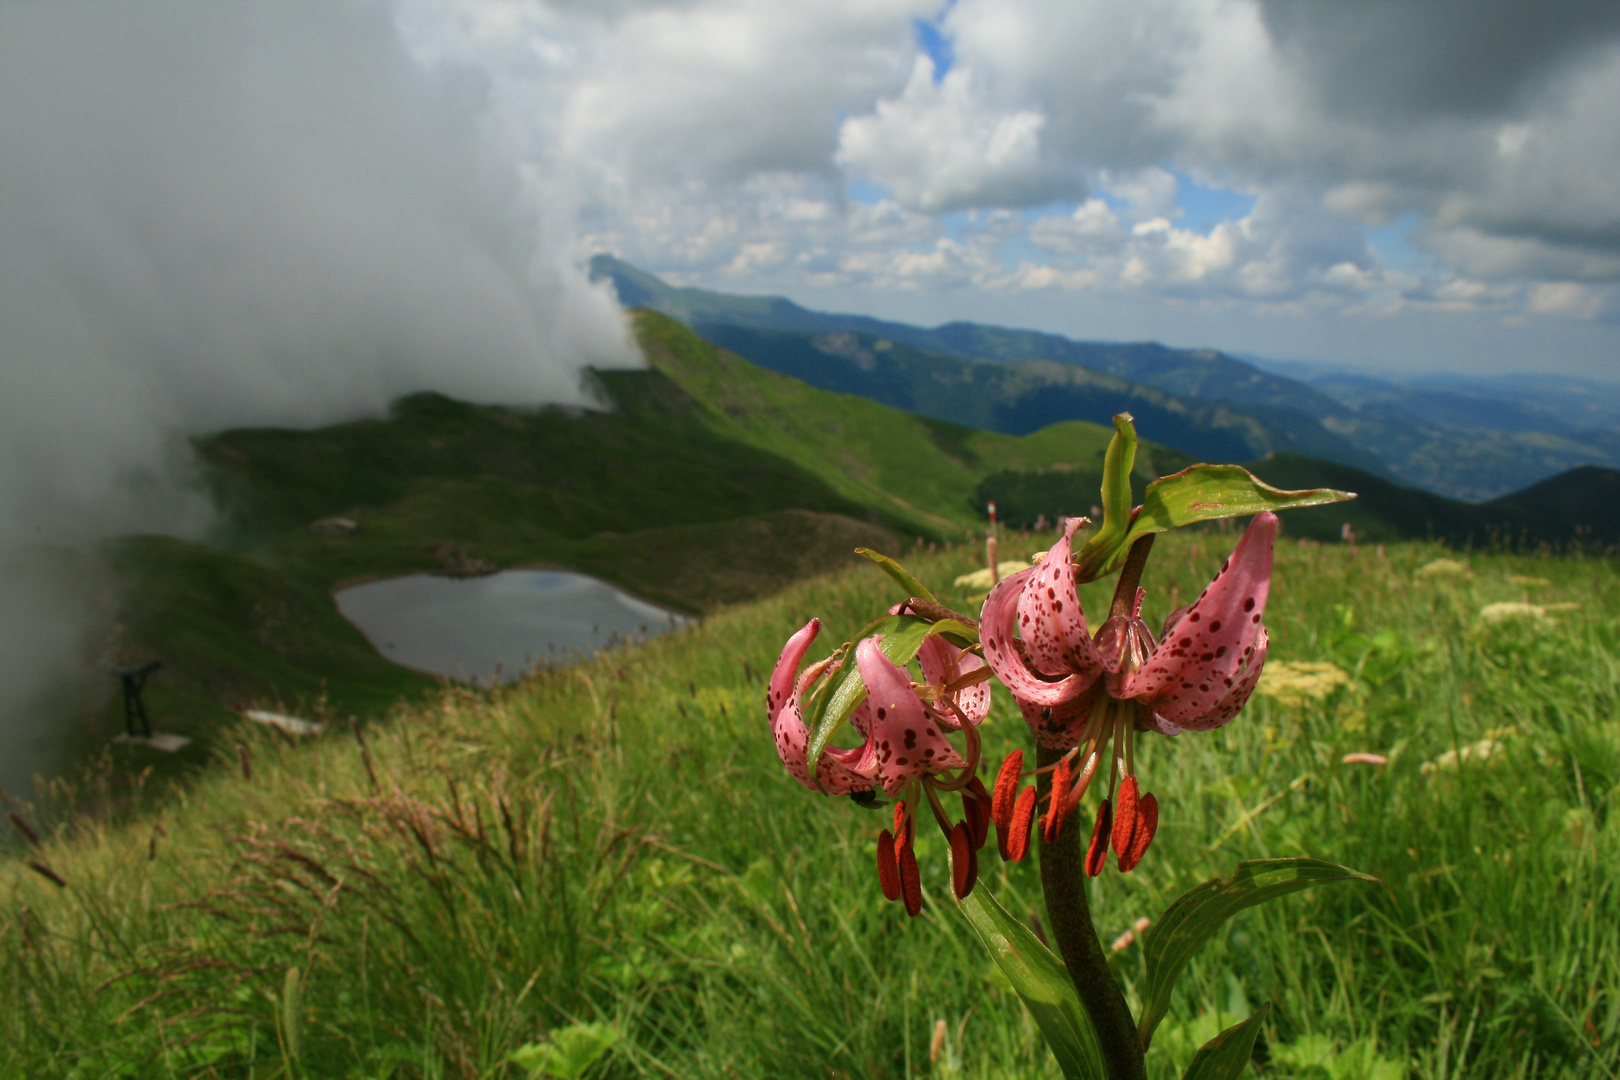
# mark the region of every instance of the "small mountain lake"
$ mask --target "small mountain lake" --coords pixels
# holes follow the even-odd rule
[[[634,597],[605,582],[579,573],[555,570],[510,570],[483,577],[456,578],[422,574],[373,581],[345,588],[333,594],[340,611],[391,661],[423,671],[482,684],[514,680],[532,667],[572,662],[612,646],[646,639],[687,624],[691,619]]]

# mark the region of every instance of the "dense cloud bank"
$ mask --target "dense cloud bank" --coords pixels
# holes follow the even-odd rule
[[[313,425],[380,411],[395,396],[428,388],[483,402],[581,401],[580,366],[636,363],[616,306],[576,268],[566,217],[551,220],[544,178],[500,161],[484,132],[483,76],[447,66],[430,75],[401,47],[390,8],[345,0],[7,0],[0,16],[0,550],[32,542],[81,542],[134,529],[197,534],[212,510],[191,485],[188,435],[240,424]],[[0,641],[66,642],[75,623],[50,617],[55,593],[8,584]],[[7,704],[14,708],[49,662],[25,663],[9,648],[0,657]],[[75,647],[45,649],[68,663]]]
[[[349,3],[51,2],[0,5],[0,379],[0,540],[43,531],[52,539],[136,526],[174,527],[181,497],[151,487],[185,461],[180,435],[240,424],[314,424],[376,411],[401,393],[430,388],[477,400],[578,401],[581,363],[624,364],[631,358],[616,312],[570,265],[566,240],[544,247],[534,197],[480,147],[476,83],[429,80],[399,45],[387,11]]]

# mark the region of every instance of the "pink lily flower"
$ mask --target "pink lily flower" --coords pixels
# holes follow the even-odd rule
[[[781,762],[804,787],[831,795],[858,794],[881,789],[897,801],[894,832],[885,830],[879,840],[879,875],[889,899],[904,899],[910,915],[920,910],[921,897],[912,845],[917,807],[925,798],[955,851],[962,846],[954,887],[965,897],[976,877],[976,851],[989,831],[988,794],[974,776],[978,755],[976,727],[990,711],[989,687],[982,682],[953,687],[984,666],[982,659],[937,637],[928,638],[917,656],[925,681],[915,685],[908,671],[881,653],[878,637],[864,638],[855,645],[855,667],[868,696],[850,716],[850,724],[863,739],[859,747],[826,749],[813,780],[808,763],[809,731],[800,705],[816,685],[845,662],[835,655],[798,671],[821,626],[814,618],[788,640],[773,671],[767,690],[767,712]],[[966,821],[951,826],[945,817],[936,791],[962,791]],[[968,734],[969,755],[965,758],[945,735],[960,729]]]
[[[1000,582],[985,600],[980,626],[986,662],[1017,701],[1037,741],[1048,748],[1074,750],[1064,763],[1046,828],[1050,839],[1096,777],[1111,739],[1114,749],[1107,770],[1109,793],[1100,806],[1087,863],[1088,873],[1100,873],[1110,840],[1122,871],[1134,868],[1156,831],[1158,812],[1155,796],[1140,794],[1135,767],[1135,732],[1153,730],[1166,735],[1212,730],[1230,721],[1245,705],[1259,679],[1269,641],[1262,619],[1269,590],[1277,518],[1267,511],[1256,516],[1221,571],[1195,602],[1169,615],[1157,640],[1140,616],[1145,590],[1137,589],[1131,601],[1117,594],[1110,616],[1094,636],[1089,630],[1077,595],[1071,558],[1073,533],[1084,519],[1072,519],[1043,561]],[[1016,805],[1001,784],[1018,784],[1018,768],[998,777],[997,806]],[[1115,780],[1121,781],[1116,816],[1113,798]]]

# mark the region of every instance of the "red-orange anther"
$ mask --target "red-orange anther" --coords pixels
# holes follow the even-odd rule
[[[892,901],[901,898],[901,881],[896,852],[894,837],[890,830],[883,830],[880,834],[877,846],[877,859],[880,882],[885,899]]]
[[[1023,750],[1014,750],[1003,761],[998,771],[994,787],[991,817],[1000,830],[1007,828],[1012,820],[1015,801],[1018,795],[1017,785],[1022,771],[1023,757]]]
[[[970,830],[966,822],[960,822],[953,827],[950,837],[953,892],[958,899],[964,898],[972,891],[977,875],[977,857]]]
[[[1133,776],[1126,776],[1121,783],[1117,800],[1117,808],[1111,830],[1111,846],[1116,855],[1123,857],[1130,844],[1133,831],[1136,827],[1138,819],[1139,787],[1137,779]]]
[[[920,913],[922,906],[922,898],[918,866],[912,844],[907,841],[897,849],[897,858],[902,897],[907,915],[914,917]]]
[[[1072,773],[1069,760],[1065,758],[1060,760],[1053,772],[1050,794],[1050,806],[1044,822],[1043,835],[1046,843],[1055,843],[1070,812],[1067,805]]]
[[[979,779],[975,776],[968,784],[961,794],[966,819],[975,850],[982,848],[988,836],[991,822],[991,807],[990,796]]]
[[[1093,836],[1087,853],[1085,867],[1088,876],[1094,877],[1100,874],[1106,863],[1112,820],[1112,809],[1110,801],[1106,799],[1100,805],[1095,823]]]
[[[906,803],[902,800],[897,800],[894,805],[892,830],[896,838],[897,843],[906,843],[912,834],[908,826],[906,810]]]
[[[998,840],[1004,841],[1001,845],[1004,860],[1021,862],[1028,850],[1030,833],[1036,813],[1036,792],[1034,786],[1024,788],[1016,800],[1009,826],[1005,833],[998,829]]]
[[[1137,823],[1126,851],[1120,854],[1118,860],[1118,868],[1124,872],[1129,872],[1137,865],[1153,839],[1158,821],[1158,807],[1155,795],[1150,794],[1140,797],[1138,806]]]

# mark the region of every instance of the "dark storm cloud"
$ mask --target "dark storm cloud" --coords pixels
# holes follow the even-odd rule
[[[1511,112],[1570,68],[1592,58],[1620,36],[1620,5],[1610,0],[1564,0],[1554,3],[1528,3],[1521,0],[1391,0],[1262,0],[1263,20],[1285,56],[1320,89],[1322,107],[1330,112],[1386,120],[1416,120],[1438,115],[1484,120]]]

